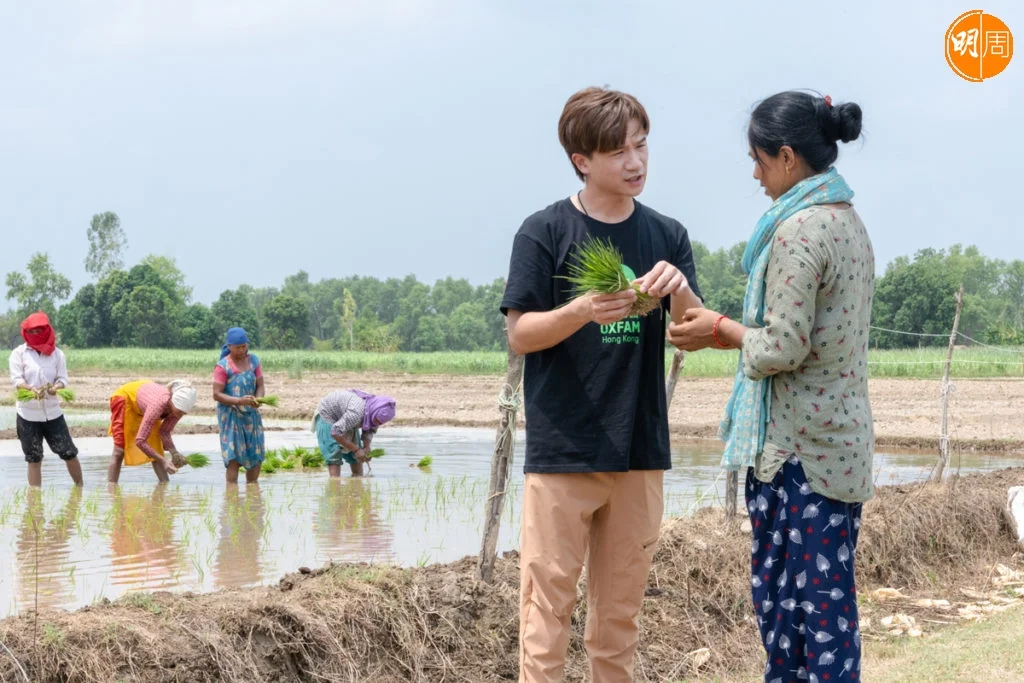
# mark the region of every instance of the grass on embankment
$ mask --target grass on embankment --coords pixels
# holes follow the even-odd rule
[[[383,353],[336,351],[284,351],[255,349],[267,371],[310,372],[373,371],[420,374],[497,375],[505,373],[507,355],[502,351],[412,353],[408,352]],[[216,350],[130,349],[67,349],[69,370],[136,371],[207,371],[217,360]],[[928,379],[941,377],[946,353],[944,348],[869,351],[870,376],[878,378],[907,378]],[[1024,377],[1024,351],[980,349],[957,349],[950,374],[955,378]],[[707,350],[686,355],[683,376],[696,377],[731,377],[736,370],[737,353]],[[669,351],[665,360],[670,363],[672,355]]]
[[[989,617],[981,622],[945,628],[934,634],[915,639],[904,639],[867,643],[865,649],[864,680],[884,682],[931,683],[938,681],[980,682],[1024,680],[1024,649],[1021,644],[1024,633],[1024,608],[1017,607]]]

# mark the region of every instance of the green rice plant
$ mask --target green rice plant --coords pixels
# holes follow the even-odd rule
[[[417,464],[417,467],[421,469],[426,469],[430,467],[433,460],[432,456],[427,455],[421,458]]]
[[[296,466],[297,462],[295,458],[289,456],[289,458],[282,460],[279,466],[280,469],[285,470],[294,470]]]
[[[278,450],[270,449],[265,452],[265,457],[261,469],[261,473],[272,474],[282,467],[282,460]]]
[[[208,465],[210,461],[209,457],[201,453],[193,453],[185,457],[186,462],[190,467],[197,468],[204,467]]]
[[[16,400],[22,402],[31,401],[37,399],[35,392],[27,389],[22,388],[18,388],[15,392]]]
[[[630,311],[631,315],[646,315],[659,307],[659,299],[640,291],[639,286],[633,284],[634,274],[623,262],[621,253],[608,241],[597,238],[589,238],[574,247],[574,261],[568,264],[568,276],[555,276],[566,280],[575,287],[575,298],[591,293],[608,294],[626,291],[631,288],[636,292],[637,298]]]
[[[381,457],[385,455],[385,450],[381,448],[377,448],[371,450],[368,454],[369,458],[373,459]]]
[[[75,395],[72,389],[64,387],[66,388],[57,389],[56,393],[62,400],[69,403],[75,401]]]
[[[276,395],[270,395],[256,398],[259,405],[266,405],[272,407],[278,407],[279,403],[279,397]]]
[[[305,453],[301,456],[301,460],[303,468],[319,468],[324,466],[325,462],[324,458],[318,447],[310,451]]]

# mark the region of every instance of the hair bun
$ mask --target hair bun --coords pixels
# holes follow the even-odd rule
[[[860,137],[862,122],[862,109],[855,103],[846,103],[834,105],[822,98],[818,105],[818,118],[827,137],[834,141],[850,142]]]

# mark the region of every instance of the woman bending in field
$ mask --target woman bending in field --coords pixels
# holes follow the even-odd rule
[[[317,436],[318,443],[331,477],[339,477],[342,461],[349,464],[353,476],[363,476],[363,464],[369,460],[370,445],[378,428],[392,419],[395,414],[395,400],[389,397],[370,394],[357,389],[346,389],[332,392],[321,399],[313,418],[312,430]]]

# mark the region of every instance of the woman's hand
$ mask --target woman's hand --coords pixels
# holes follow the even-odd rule
[[[256,397],[251,395],[247,395],[238,398],[238,405],[241,406],[253,407],[255,408],[259,407],[259,403]]]
[[[182,467],[187,463],[186,459],[184,455],[177,451],[173,451],[171,454],[171,462],[176,470]]]
[[[696,351],[710,347],[724,348],[715,342],[715,325],[721,315],[717,312],[701,308],[691,308],[686,311],[681,322],[669,324],[667,334],[669,341],[677,348],[687,351]],[[719,329],[719,339],[725,342]]]

